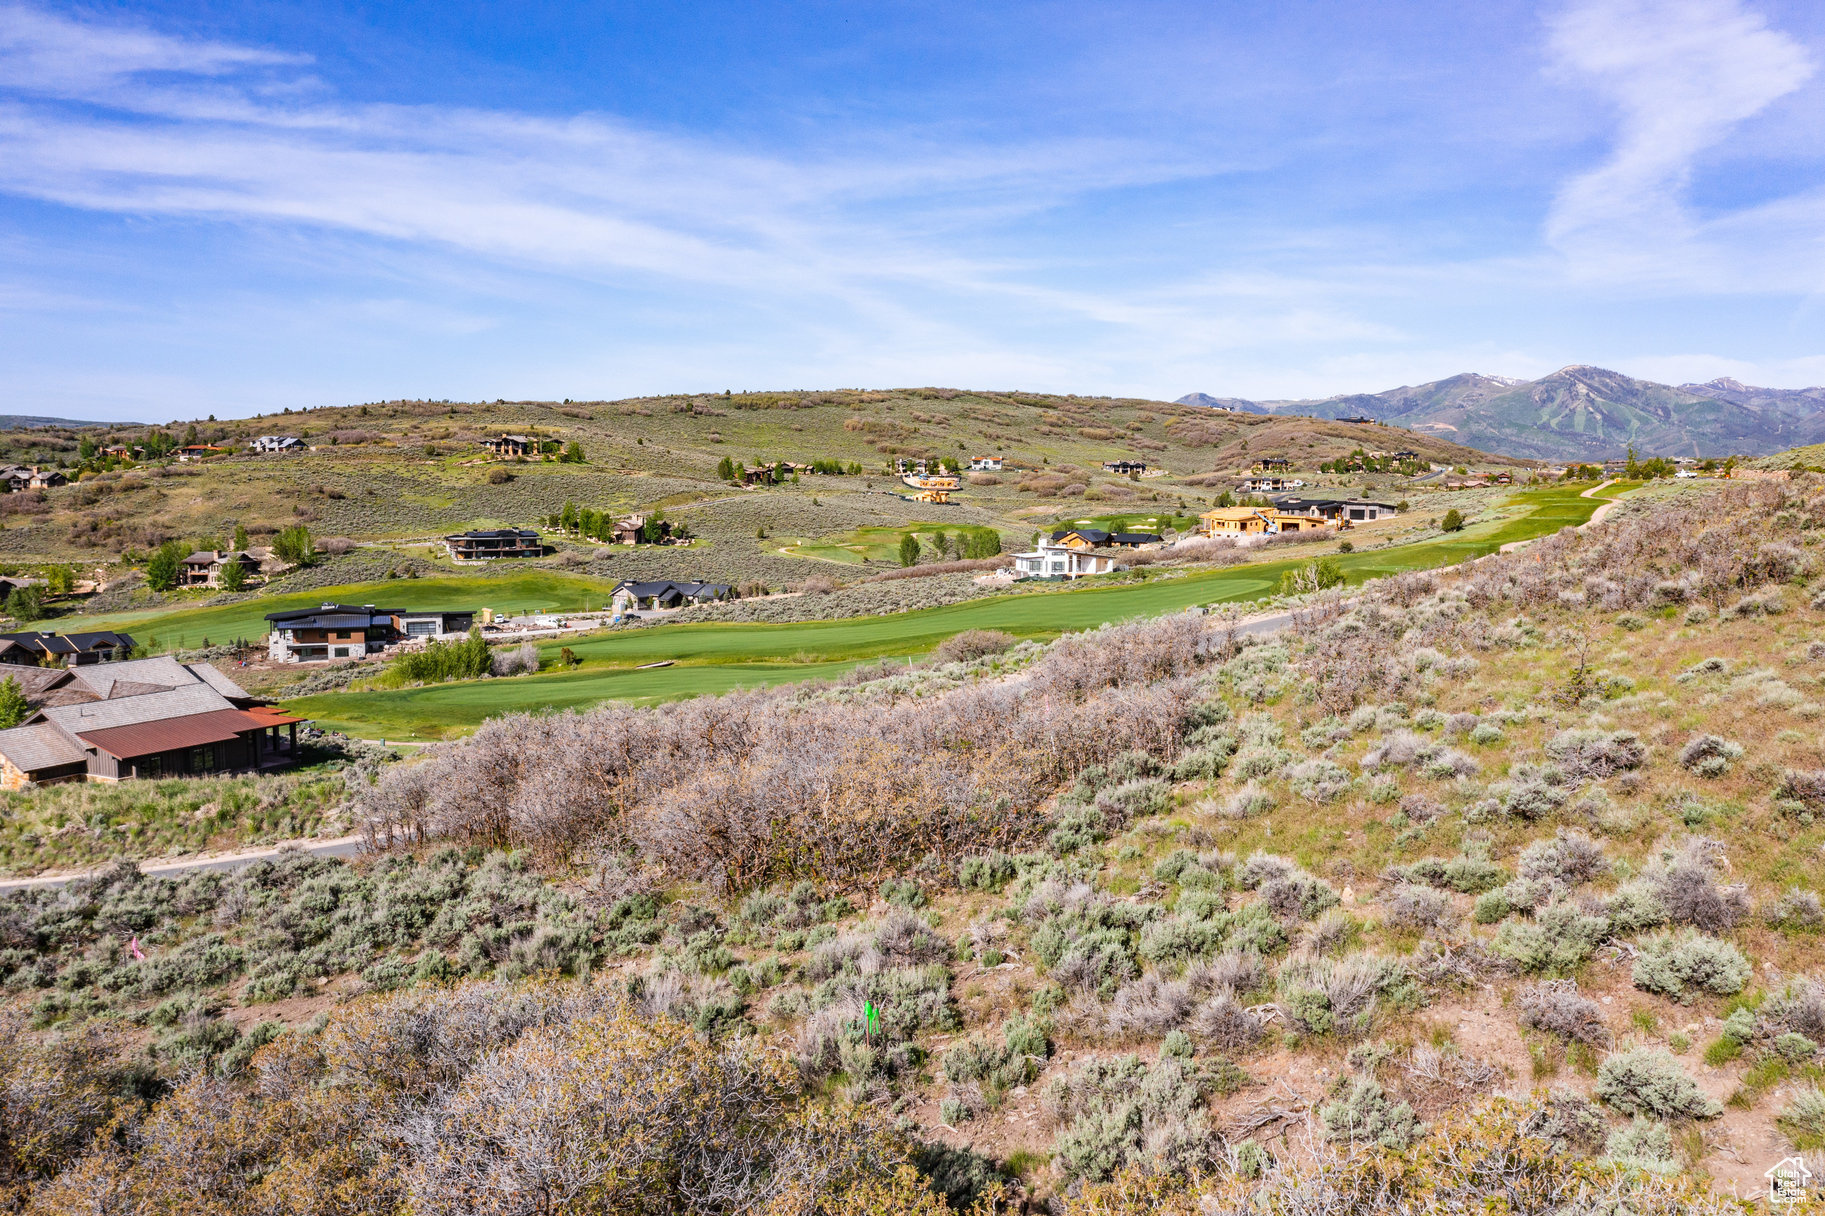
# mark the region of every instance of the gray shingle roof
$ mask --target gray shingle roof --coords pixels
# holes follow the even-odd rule
[[[234,708],[227,699],[212,687],[199,682],[186,687],[172,689],[168,691],[67,706],[46,706],[41,712],[43,716],[72,733],[108,729],[164,719]]]
[[[113,696],[112,685],[117,682],[158,686],[168,689],[178,689],[201,685],[211,688],[225,697],[244,699],[249,695],[233,681],[208,663],[185,664],[168,655],[147,658],[87,666],[76,669],[75,679],[105,698]]]
[[[0,731],[0,754],[23,772],[30,773],[61,765],[78,763],[86,760],[85,749],[53,724],[39,723]]]

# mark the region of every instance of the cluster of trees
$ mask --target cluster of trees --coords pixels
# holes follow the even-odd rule
[[[965,527],[952,534],[940,529],[928,538],[934,554],[931,561],[974,560],[998,556],[1002,551],[1000,535],[995,529],[988,527]],[[898,557],[902,567],[909,567],[919,564],[924,556],[924,547],[915,533],[909,533],[903,536],[899,546]]]
[[[168,591],[178,586],[183,570],[182,561],[193,552],[210,551],[246,552],[250,540],[245,527],[237,524],[230,542],[225,546],[219,537],[192,542],[179,539],[167,540],[147,557],[145,567],[148,585],[155,591]],[[274,534],[272,548],[275,556],[291,565],[308,566],[315,563],[318,547],[307,526],[295,523]],[[224,565],[218,575],[218,590],[237,592],[245,588],[252,572],[240,562],[229,562]]]
[[[618,518],[611,512],[602,512],[586,507],[579,508],[574,501],[566,501],[561,511],[541,520],[546,527],[560,530],[568,534],[605,542],[615,541],[614,529]],[[686,523],[667,520],[662,511],[654,511],[646,517],[638,533],[637,544],[660,544],[673,541],[690,539],[695,535]]]
[[[1272,503],[1266,496],[1261,494],[1239,496],[1226,489],[1213,500],[1212,505],[1217,508],[1226,508],[1238,506],[1271,508]]]
[[[432,641],[422,650],[403,652],[394,657],[390,664],[390,672],[401,682],[433,683],[450,680],[479,678],[491,674],[493,669],[493,654],[479,627],[474,627],[461,642]]]
[[[1429,466],[1415,459],[1396,459],[1391,456],[1371,457],[1360,446],[1347,455],[1332,461],[1320,463],[1319,470],[1324,473],[1339,474],[1354,472],[1385,473],[1412,476],[1425,471]]]
[[[1646,460],[1640,460],[1632,447],[1629,447],[1623,476],[1628,480],[1648,480],[1673,476],[1677,468],[1673,461],[1665,457],[1652,457]]]
[[[742,465],[725,455],[718,463],[716,472],[719,479],[733,483],[741,483],[750,479],[757,484],[796,484],[800,477],[789,462],[781,461],[770,463],[757,457],[752,467],[760,472],[750,478]],[[835,460],[817,460],[806,467],[813,473],[835,475],[858,475],[864,471],[857,462],[846,466]]]

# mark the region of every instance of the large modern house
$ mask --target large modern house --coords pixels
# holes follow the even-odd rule
[[[294,763],[298,755],[297,725],[307,721],[261,702],[213,667],[158,656],[55,674],[48,681],[31,672],[33,685],[56,683],[27,697],[39,704],[21,725],[0,732],[0,787],[16,790],[32,785],[74,781],[99,781],[277,768]]]
[[[457,561],[474,561],[543,556],[544,548],[537,531],[532,529],[508,529],[481,530],[449,535],[443,538],[451,558]]]
[[[84,632],[61,635],[31,631],[0,634],[0,664],[29,667],[75,667],[124,660],[131,654],[136,642],[130,635],[109,631]]]
[[[249,441],[248,446],[249,450],[262,453],[279,453],[302,452],[307,447],[301,438],[293,436],[264,435]]]
[[[403,640],[466,633],[475,621],[473,610],[416,610],[380,609],[373,605],[350,606],[325,603],[318,608],[266,614],[269,625],[269,661],[290,663],[358,658]]]
[[[1363,522],[1392,517],[1399,513],[1394,505],[1370,500],[1350,499],[1333,499],[1292,496],[1276,496],[1272,500],[1279,511],[1306,514],[1315,514],[1325,519],[1347,522]]]
[[[1014,569],[1016,578],[1060,578],[1069,580],[1094,574],[1108,573],[1115,569],[1116,559],[1114,555],[1094,547],[1072,544],[1069,539],[1061,540],[1041,536],[1034,551],[1016,554]],[[1068,532],[1065,537],[1081,537],[1083,531],[1094,531],[1105,537],[1110,534],[1087,529]]]

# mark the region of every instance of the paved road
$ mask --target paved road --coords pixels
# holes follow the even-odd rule
[[[236,853],[171,860],[157,860],[140,863],[141,872],[149,876],[170,877],[197,871],[235,871],[264,858],[271,858],[287,848],[294,848],[315,856],[338,858],[352,858],[361,851],[362,843],[360,836],[347,836],[330,840],[299,840]],[[0,894],[39,887],[61,887],[72,881],[98,873],[106,866],[84,871],[55,873],[28,878],[0,880]]]

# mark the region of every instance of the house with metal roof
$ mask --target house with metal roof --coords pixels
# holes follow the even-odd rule
[[[248,446],[249,450],[260,453],[288,453],[305,451],[307,445],[300,438],[293,436],[264,435],[249,441]]]
[[[252,697],[214,667],[162,658],[122,662],[105,670],[74,672],[61,690],[81,694],[79,699],[40,705],[20,726],[0,731],[0,787],[11,789],[70,780],[115,781],[135,778],[269,769],[295,763],[299,753],[297,726],[306,721]]]
[[[1366,522],[1395,516],[1398,512],[1394,505],[1370,500],[1348,499],[1335,499],[1295,496],[1276,496],[1271,500],[1280,511],[1304,514],[1315,514],[1327,520],[1335,520],[1345,524],[1356,522]]]
[[[480,561],[543,556],[544,548],[536,529],[506,529],[478,530],[445,536],[443,539],[450,557],[456,561]]]
[[[269,661],[286,663],[355,658],[380,651],[400,641],[466,633],[474,623],[474,610],[416,609],[380,609],[373,605],[352,606],[326,603],[315,609],[303,609],[265,614],[269,624]]]
[[[1049,538],[1055,544],[1074,549],[1085,549],[1107,545],[1113,534],[1106,530],[1086,527],[1054,531]]]

